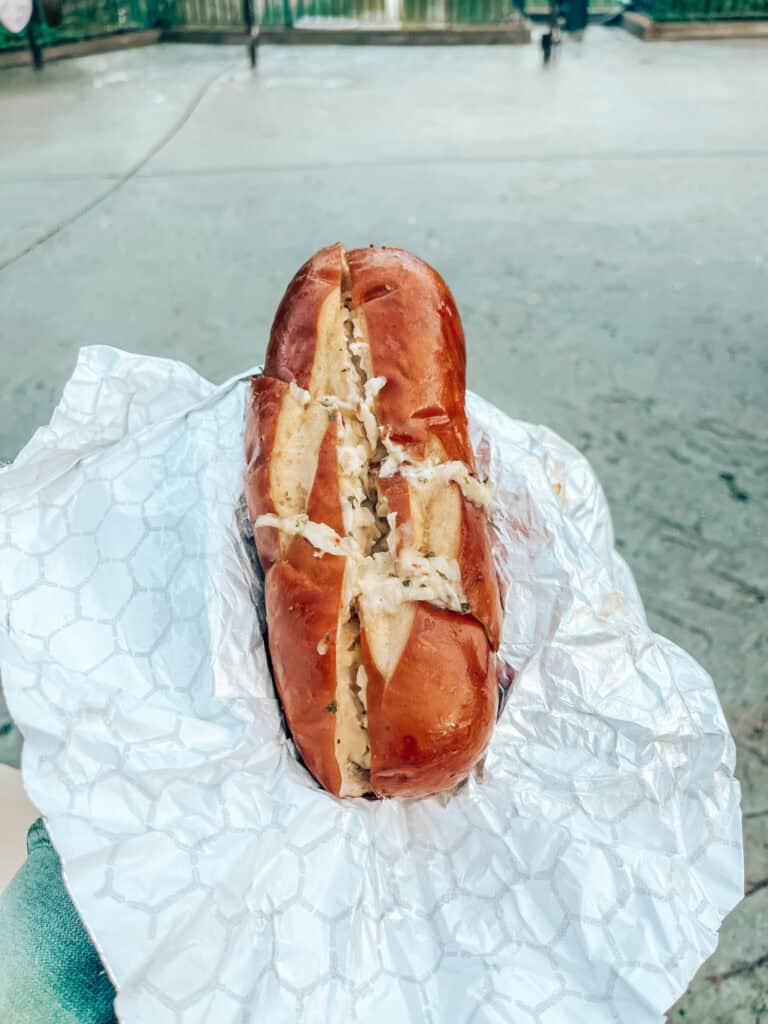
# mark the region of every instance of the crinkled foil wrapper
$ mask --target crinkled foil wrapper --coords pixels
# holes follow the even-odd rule
[[[631,573],[616,552],[605,498],[585,458],[549,430],[511,420],[476,395],[467,396],[473,444],[499,506],[493,522],[496,560],[507,590],[502,655],[514,682],[483,764],[457,792],[421,801],[340,800],[319,789],[298,760],[284,729],[265,659],[261,587],[242,503],[243,427],[247,374],[216,388],[183,364],[97,347],[84,349],[49,427],[40,430],[0,478],[2,671],[9,705],[25,736],[24,780],[61,856],[67,886],[118,990],[116,1010],[123,1024],[321,1024],[331,1021],[437,1024],[658,1022],[716,944],[718,926],[742,895],[741,823],[733,744],[710,677],[687,653],[649,629]]]

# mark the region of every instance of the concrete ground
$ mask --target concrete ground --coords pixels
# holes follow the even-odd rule
[[[471,386],[517,417],[546,422],[587,452],[605,485],[614,513],[619,546],[637,574],[652,624],[693,652],[713,674],[739,747],[749,895],[723,926],[720,946],[669,1018],[707,1024],[768,1023],[768,537],[768,246],[765,229],[768,194],[768,44],[738,42],[647,45],[617,31],[590,27],[583,42],[565,41],[556,66],[543,70],[535,47],[438,49],[264,48],[256,75],[247,71],[240,49],[168,46],[50,65],[41,76],[24,68],[0,74],[0,457],[10,460],[36,426],[46,421],[82,344],[103,343],[182,358],[216,381],[260,359],[275,303],[293,271],[315,248],[334,241],[400,243],[436,263],[455,291],[467,327]]]
[[[22,786],[20,773],[7,765],[0,764],[0,825],[3,831],[0,841],[0,893],[16,872],[26,856],[26,832],[39,814],[26,796]]]

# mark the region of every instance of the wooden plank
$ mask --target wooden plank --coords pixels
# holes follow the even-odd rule
[[[0,69],[30,65],[32,64],[32,57],[28,46],[20,49],[6,52],[0,52]]]
[[[454,25],[449,28],[398,29],[370,26],[350,28],[319,27],[286,29],[281,26],[261,26],[261,43],[275,43],[295,45],[495,45],[531,43],[531,26],[528,21],[522,20],[508,25],[488,26],[472,25],[462,26]]]
[[[139,31],[100,36],[76,42],[57,44],[43,49],[44,61],[47,62],[66,58],[83,56],[151,45],[159,41],[161,34],[159,29]],[[31,57],[29,49],[0,53],[0,69],[31,64]]]
[[[164,29],[160,40],[164,42],[222,44],[247,44],[252,37],[259,39],[259,29],[254,29],[250,35],[244,27],[238,28],[231,27],[218,29],[185,25],[185,26]]]

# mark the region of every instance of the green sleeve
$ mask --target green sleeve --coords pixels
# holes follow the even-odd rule
[[[69,897],[62,880],[59,858],[52,846],[42,821],[38,820],[30,829],[27,842],[28,859],[0,897],[0,1021],[16,1024],[116,1024],[113,1006],[115,991]]]

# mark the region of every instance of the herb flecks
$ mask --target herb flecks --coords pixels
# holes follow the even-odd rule
[[[470,607],[469,603],[467,602],[461,602],[460,606],[461,612],[465,614],[469,611]]]
[[[325,706],[325,710],[330,713],[335,714],[337,711],[337,702],[334,700]]]

